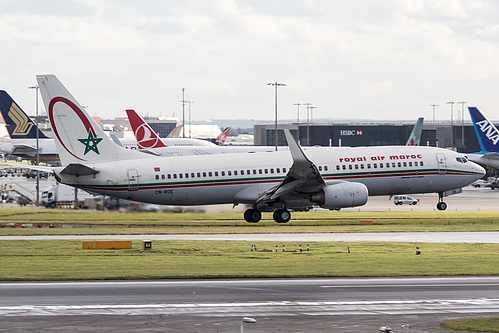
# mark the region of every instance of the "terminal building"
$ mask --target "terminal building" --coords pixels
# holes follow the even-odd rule
[[[392,145],[405,145],[414,126],[415,122],[356,122],[334,123],[296,123],[278,124],[278,131],[277,145],[282,146],[287,145],[283,129],[289,129],[291,133],[299,142],[303,146],[346,146],[350,147]],[[423,126],[420,145],[425,145],[446,148],[465,153],[477,152],[481,150],[473,126],[471,122],[455,123],[451,126],[450,122],[425,122]],[[270,146],[275,146],[275,124],[254,125],[255,145]]]

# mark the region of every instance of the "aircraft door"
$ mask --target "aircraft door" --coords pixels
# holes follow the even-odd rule
[[[437,162],[438,166],[439,174],[446,174],[447,170],[447,165],[445,155],[441,153],[437,153]]]
[[[128,181],[128,190],[131,191],[137,191],[138,189],[139,181],[139,177],[137,169],[130,169],[127,171]]]

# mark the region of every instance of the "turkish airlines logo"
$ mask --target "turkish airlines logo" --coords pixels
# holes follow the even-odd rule
[[[140,124],[136,129],[134,133],[135,136],[138,143],[139,148],[144,149],[151,148],[155,148],[158,144],[159,139],[156,134],[151,131],[149,127],[145,124]]]
[[[481,120],[483,121],[476,122],[476,124],[480,129],[482,133],[484,133],[487,138],[492,141],[492,143],[496,146],[499,141],[499,131],[491,123],[486,120]]]
[[[9,111],[8,115],[12,120],[15,124],[16,126],[12,133],[12,135],[27,135],[30,131],[33,125],[33,123],[29,121],[29,120],[25,113],[14,103],[13,102]]]

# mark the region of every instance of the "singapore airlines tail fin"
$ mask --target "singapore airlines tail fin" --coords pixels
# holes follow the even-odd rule
[[[167,147],[160,138],[154,130],[148,125],[144,119],[133,110],[129,109],[126,112],[135,137],[136,138],[139,149],[143,149],[160,148]]]
[[[228,135],[230,131],[231,127],[226,127],[228,128],[224,129],[220,135],[218,135],[215,141],[216,144],[219,145],[223,145],[225,142]]]
[[[406,144],[408,146],[419,146],[422,132],[422,128],[424,119],[423,117],[419,117],[412,131]]]
[[[25,113],[6,91],[0,89],[0,110],[8,132],[11,139],[36,139],[38,130],[38,139],[46,139],[48,138]]]
[[[488,118],[475,107],[468,107],[473,123],[481,149],[481,153],[499,153],[499,131]]]
[[[99,172],[87,167],[89,164],[122,160],[127,160],[142,156],[139,152],[128,150],[115,144],[85,111],[77,101],[57,78],[55,75],[37,75],[37,80],[42,98],[55,136],[55,140],[61,162],[63,166],[74,164],[76,166],[71,170],[68,169],[67,173],[80,175]]]

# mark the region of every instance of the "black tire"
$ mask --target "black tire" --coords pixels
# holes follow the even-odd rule
[[[256,223],[260,221],[261,219],[261,212],[256,209],[247,209],[244,213],[244,218],[247,222],[252,223]]]
[[[443,211],[447,209],[447,204],[444,202],[438,202],[437,205],[437,209],[441,211]]]
[[[49,207],[53,209],[54,208],[56,208],[56,203],[55,202],[51,202],[49,205]]]
[[[276,209],[278,210],[274,211],[273,216],[274,220],[278,223],[286,223],[290,220],[291,216],[290,212],[286,209]]]

